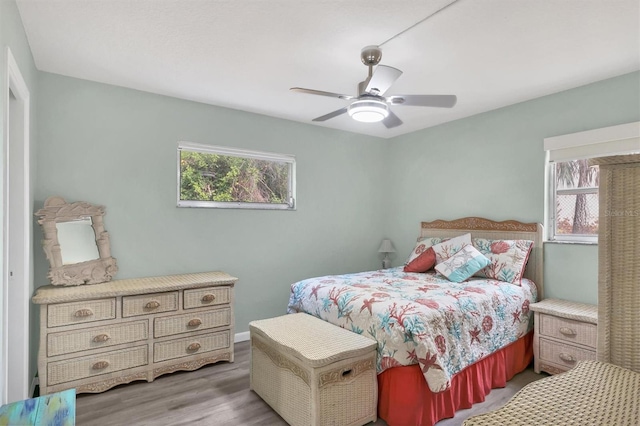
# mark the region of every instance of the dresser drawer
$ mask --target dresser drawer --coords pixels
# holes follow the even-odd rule
[[[47,366],[47,385],[50,386],[58,384],[132,368],[148,364],[148,346],[142,346],[83,357],[49,363]]]
[[[596,352],[584,349],[571,345],[548,340],[541,338],[540,343],[539,355],[542,362],[546,361],[569,368],[573,368],[578,361],[591,360],[596,360]]]
[[[184,357],[230,347],[230,331],[226,330],[218,333],[200,335],[157,343],[154,344],[154,363],[177,358]]]
[[[108,299],[90,300],[77,302],[52,304],[47,307],[47,321],[48,327],[55,327],[81,323],[86,323],[90,322],[116,318],[116,301],[114,297]]]
[[[156,318],[154,326],[154,337],[158,338],[171,335],[200,330],[231,325],[231,308],[222,308],[220,309],[198,312],[168,317]]]
[[[164,293],[148,294],[136,296],[124,296],[122,303],[122,316],[127,317],[143,315],[162,312],[175,311],[178,309],[178,292],[168,292]]]
[[[581,322],[546,314],[540,314],[540,318],[539,331],[542,336],[547,336],[559,339],[565,341],[579,344],[595,348],[597,343],[597,326],[593,324]]]
[[[148,319],[129,323],[83,329],[71,331],[55,333],[51,333],[47,335],[47,356],[54,356],[105,347],[145,340],[148,338]]]
[[[231,288],[227,286],[220,286],[218,287],[213,287],[189,290],[184,290],[184,309],[188,309],[200,307],[224,304],[228,304],[230,301],[230,294]]]

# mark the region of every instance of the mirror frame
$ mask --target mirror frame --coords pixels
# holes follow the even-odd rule
[[[54,196],[48,198],[45,202],[44,207],[35,214],[38,218],[38,222],[41,226],[44,234],[42,245],[50,266],[48,277],[52,285],[59,285],[68,286],[109,282],[118,270],[115,258],[111,257],[109,235],[104,228],[103,219],[105,212],[105,207],[84,202],[67,203],[62,197]],[[58,238],[57,223],[72,221],[86,217],[91,217],[94,232],[99,255],[98,259],[72,264],[64,265],[62,259],[62,253]]]

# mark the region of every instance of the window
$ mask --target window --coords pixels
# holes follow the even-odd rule
[[[553,231],[555,240],[597,241],[599,209],[598,196],[599,173],[598,166],[589,166],[588,159],[556,162],[551,166],[552,176],[550,180],[555,184],[553,194],[555,198],[551,204],[550,214],[553,220]]]
[[[621,125],[544,139],[544,148],[547,152],[547,192],[546,227],[548,231],[548,239],[553,241],[590,242],[597,242],[599,215],[598,188],[599,184],[599,170],[597,166],[589,166],[588,158],[627,154],[640,151],[640,122]]]
[[[178,207],[238,208],[295,210],[295,156],[215,146],[203,145],[185,142],[179,142],[178,147]]]

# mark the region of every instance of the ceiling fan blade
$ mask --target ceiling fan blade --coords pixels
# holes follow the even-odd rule
[[[348,107],[344,107],[342,108],[322,116],[313,119],[312,121],[317,122],[322,122],[327,120],[338,116],[347,112]]]
[[[388,66],[382,65],[378,65],[369,81],[365,90],[366,92],[381,96],[388,90],[391,86],[402,74],[401,70]]]
[[[393,128],[403,124],[402,120],[396,115],[391,111],[389,109],[389,113],[388,116],[381,122],[388,128]]]
[[[294,87],[289,90],[293,91],[315,95],[319,95],[347,100],[355,99],[355,97],[353,96],[341,94],[330,92],[316,90],[297,87]]]
[[[458,98],[454,95],[394,95],[386,98],[387,101],[394,105],[417,106],[451,108],[456,104]]]

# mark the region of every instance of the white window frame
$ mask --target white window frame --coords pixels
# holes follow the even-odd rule
[[[598,242],[597,235],[556,234],[556,197],[559,192],[566,194],[589,193],[598,193],[592,188],[583,188],[556,190],[555,162],[560,162],[605,156],[630,154],[636,152],[640,152],[640,122],[633,122],[620,125],[546,138],[544,140],[544,150],[546,151],[545,170],[545,225],[548,241],[584,243],[592,244]]]
[[[177,149],[177,207],[240,209],[281,210],[296,210],[296,165],[295,156],[291,155],[266,152],[219,146],[201,144],[184,141],[179,141]],[[221,155],[277,162],[283,162],[289,164],[289,192],[288,196],[289,202],[280,204],[268,203],[232,202],[206,201],[184,200],[180,200],[181,181],[180,154],[183,150],[187,151]]]

